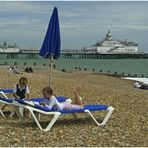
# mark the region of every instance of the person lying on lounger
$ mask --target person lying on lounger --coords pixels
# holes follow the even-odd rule
[[[53,94],[53,89],[49,87],[44,87],[42,91],[42,93],[45,99],[45,101],[40,103],[40,105],[42,105],[48,107],[50,109],[58,110],[69,109],[83,109],[84,103],[83,105],[82,99],[79,94],[77,88],[74,92],[75,96],[75,102],[74,104],[70,104],[65,102],[66,103],[60,103]]]
[[[136,81],[133,85],[134,89],[135,88],[141,89],[148,90],[148,85],[145,84],[141,82]]]

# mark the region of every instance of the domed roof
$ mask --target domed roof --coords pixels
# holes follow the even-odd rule
[[[110,41],[111,39],[112,41],[112,35],[110,30],[109,29],[106,35],[106,40]]]
[[[109,29],[106,35],[107,36],[112,36],[111,31]]]

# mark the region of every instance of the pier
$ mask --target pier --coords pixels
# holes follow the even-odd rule
[[[148,59],[148,54],[107,54],[91,53],[88,54],[84,53],[65,53],[61,54],[62,59],[63,58],[70,59]]]
[[[93,53],[89,53],[73,52],[69,53],[65,52],[61,52],[61,58],[70,59],[148,59],[148,53],[144,53],[132,54],[105,54]],[[36,59],[43,58],[39,56],[39,53],[0,53],[0,59]]]

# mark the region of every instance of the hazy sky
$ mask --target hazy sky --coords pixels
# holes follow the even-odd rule
[[[68,48],[72,49],[79,48],[93,44],[97,41],[102,39],[105,35],[109,28],[110,29],[114,38],[121,39],[121,40],[128,39],[129,41],[133,41],[139,44],[139,47],[148,53],[148,2],[99,2],[68,2],[63,2],[0,2],[0,44],[4,41],[11,43],[15,42],[21,47],[35,47],[40,48],[45,35],[51,14],[54,6],[58,6],[61,32],[62,48],[66,49]]]

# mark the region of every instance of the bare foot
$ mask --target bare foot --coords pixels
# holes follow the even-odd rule
[[[80,92],[81,87],[79,87],[81,86],[77,87],[74,91],[75,94],[79,94]]]

